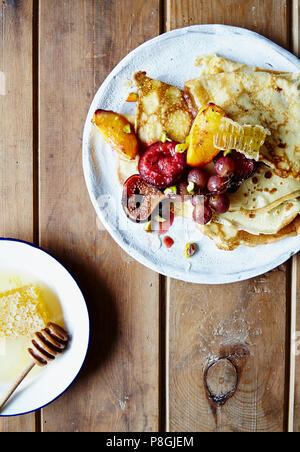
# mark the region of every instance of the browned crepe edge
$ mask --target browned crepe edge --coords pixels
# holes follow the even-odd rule
[[[300,233],[300,215],[298,215],[291,223],[287,225],[275,234],[266,235],[266,234],[254,235],[242,230],[237,233],[235,237],[228,239],[226,239],[223,233],[219,229],[219,237],[215,235],[208,226],[199,226],[200,231],[214,241],[217,247],[222,250],[228,251],[232,251],[242,245],[250,247],[255,247],[261,245],[273,243],[277,242],[285,238],[296,236]],[[222,239],[222,243],[217,243],[216,238]],[[214,225],[218,225],[216,222]],[[219,225],[220,227],[223,225]]]

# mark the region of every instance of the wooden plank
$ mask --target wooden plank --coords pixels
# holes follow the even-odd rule
[[[1,5],[0,28],[0,66],[2,85],[0,97],[1,114],[0,131],[1,166],[0,184],[1,190],[1,211],[0,226],[1,236],[20,238],[31,241],[33,236],[33,190],[32,181],[33,159],[32,88],[32,2],[3,1]]]
[[[298,300],[300,299],[300,255],[294,257],[292,263],[291,297],[291,360],[290,365],[291,369],[290,376],[290,390],[289,401],[290,405],[289,416],[289,431],[300,432],[300,305]],[[300,56],[300,36],[299,32],[300,18],[300,0],[293,0],[292,3],[291,26],[292,32],[292,49],[295,55]]]
[[[32,76],[32,0],[22,2],[10,0],[4,0],[0,6],[0,136],[0,155],[1,159],[0,178],[1,209],[0,226],[0,236],[5,237],[12,237],[32,241],[34,228],[33,219],[33,131],[32,109],[33,101]],[[33,413],[29,415],[12,418],[0,418],[0,432],[29,431],[34,431],[35,425],[35,417]]]
[[[83,126],[89,105],[96,90],[115,64],[134,47],[159,33],[159,4],[157,0],[144,1],[90,0],[40,0],[40,244],[51,251],[69,268],[78,280],[86,297],[91,319],[91,339],[89,355],[80,377],[62,397],[43,411],[43,430],[51,431],[156,431],[158,427],[158,389],[159,371],[158,367],[159,323],[159,276],[131,259],[117,246],[107,233],[96,226],[96,217],[88,196],[83,177],[81,162],[81,140]]]
[[[217,23],[247,28],[259,33],[271,39],[284,47],[288,47],[289,43],[289,30],[286,25],[289,19],[288,0],[242,0],[244,1],[232,0],[166,0],[167,18],[167,28],[170,29],[201,23],[202,24]],[[271,16],[272,23],[268,20]]]
[[[293,423],[292,428],[294,432],[300,432],[300,302],[299,304],[300,296],[300,256],[298,253],[298,256],[294,258],[294,264],[296,276],[295,287],[296,300],[295,307],[296,314],[295,323],[295,333],[292,339],[292,344],[294,348],[294,356],[292,356],[292,360],[294,358],[295,362],[294,399],[294,404]]]
[[[286,317],[289,312],[286,290],[289,280],[289,265],[285,265],[263,276],[244,282],[222,286],[190,285],[170,279],[168,299],[169,335],[168,430],[173,431],[284,431],[287,426],[287,402],[288,382],[286,378],[289,340]],[[169,28],[175,28],[195,23],[223,23],[250,28],[271,38],[284,46],[288,46],[288,2],[281,0],[226,1],[192,0],[181,1],[169,0],[167,4],[167,23]],[[224,404],[216,403],[222,391],[228,393],[228,397],[223,399]],[[214,394],[214,402],[208,398]]]

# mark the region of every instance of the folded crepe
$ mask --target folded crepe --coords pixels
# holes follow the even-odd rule
[[[212,102],[222,107],[231,119],[241,124],[260,125],[269,130],[272,134],[267,137],[264,145],[261,150],[261,160],[273,168],[280,177],[292,177],[300,181],[300,142],[299,138],[300,122],[300,75],[296,74],[292,77],[287,78],[283,75],[279,75],[265,72],[228,72],[211,75],[206,75],[187,82],[184,87],[198,108],[208,103]]]
[[[138,90],[138,96],[135,125],[135,129],[141,142],[147,146],[160,140],[164,133],[169,138],[180,143],[184,141],[189,132],[193,119],[192,113],[184,92],[176,87],[148,77],[145,72],[140,71],[134,74],[133,78]]]
[[[298,215],[300,204],[300,199],[293,199],[282,203],[274,209],[269,212],[239,211],[219,215],[215,214],[211,222],[204,226],[196,225],[200,231],[214,241],[217,247],[223,250],[231,251],[242,245],[253,247],[278,241],[284,238],[295,236],[300,233],[300,216]],[[188,219],[192,219],[193,207],[190,201],[182,203],[174,203],[174,215]]]
[[[215,54],[205,56],[198,56],[195,60],[195,66],[200,67],[200,75],[210,75],[227,72],[267,72],[275,74],[284,74],[290,76],[290,74],[285,72],[275,71],[271,69],[269,70],[236,62],[230,60]]]
[[[238,190],[234,193],[230,194],[230,212],[239,211],[237,210],[246,211],[267,212],[277,207],[282,203],[291,199],[294,199],[300,196],[300,182],[294,179],[290,178],[283,179],[276,175],[272,169],[264,164],[261,164],[253,176],[243,182]]]
[[[209,225],[203,226],[199,226],[200,231],[214,241],[217,247],[226,251],[232,251],[241,245],[252,247],[273,243],[289,237],[297,236],[300,232],[300,216],[298,215],[292,222],[288,224],[276,233],[272,234],[252,234],[246,231],[233,228],[232,225],[223,225],[213,221]]]
[[[236,193],[230,194],[230,209],[227,213],[220,215],[215,214],[210,224],[198,227],[202,232],[213,240],[220,249],[233,250],[240,245],[253,246],[271,243],[300,233],[300,200],[300,141],[299,137],[300,115],[300,75],[270,71],[237,63],[215,55],[197,58],[196,65],[200,67],[201,76],[185,83],[185,89],[197,110],[209,102],[213,102],[222,107],[231,119],[241,124],[260,125],[270,130],[271,134],[267,139],[261,153],[262,163],[253,177],[245,181]],[[191,209],[186,206],[184,216],[191,217]]]

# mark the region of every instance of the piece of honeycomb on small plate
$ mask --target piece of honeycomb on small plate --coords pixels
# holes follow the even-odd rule
[[[9,337],[30,336],[39,330],[45,328],[49,320],[47,309],[40,291],[36,285],[27,285],[22,287],[5,292],[0,295],[0,337]]]

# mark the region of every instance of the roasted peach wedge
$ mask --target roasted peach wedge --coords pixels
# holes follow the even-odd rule
[[[112,148],[119,152],[131,160],[137,156],[138,152],[138,142],[132,126],[128,120],[123,116],[114,112],[99,109],[94,113],[92,121],[98,128],[106,142],[112,146]]]
[[[213,141],[214,137],[220,126],[221,119],[226,116],[226,115],[222,108],[212,103],[209,103],[200,110],[192,126],[188,139],[187,164],[193,167],[201,167],[212,161],[213,159],[220,151],[219,149],[215,148]]]

